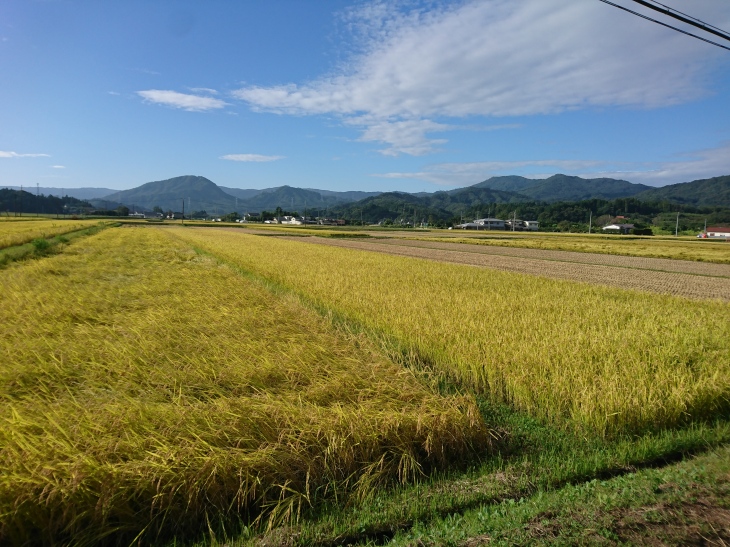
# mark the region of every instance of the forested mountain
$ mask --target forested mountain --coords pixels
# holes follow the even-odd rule
[[[632,183],[627,181],[607,178],[585,179],[579,177],[557,174],[545,179],[529,179],[517,176],[493,177],[474,186],[517,192],[530,200],[550,202],[569,201],[577,201],[591,199],[603,199],[610,200],[620,198],[631,197],[652,188],[645,185]]]
[[[0,190],[0,215],[12,216],[19,213],[58,214],[75,213],[79,208],[88,209],[92,207],[90,203],[68,196],[62,198],[51,195],[46,196],[42,194],[38,195],[25,191],[4,188]]]
[[[730,175],[706,179],[701,179],[690,182],[670,185],[659,188],[652,188],[636,195],[638,199],[649,201],[667,201],[698,206],[721,207],[730,207]]]
[[[216,211],[222,214],[233,211],[236,205],[236,199],[222,190],[213,182],[203,176],[181,176],[165,180],[150,182],[133,189],[114,193],[104,197],[104,200],[122,203],[130,207],[149,209],[158,206],[165,210],[170,209],[179,212],[182,208],[182,202],[185,198],[185,209],[190,210],[201,210]]]
[[[23,190],[33,194],[38,193],[42,195],[60,197],[66,196],[73,197],[80,200],[89,200],[97,198],[101,198],[117,191],[113,189],[97,187],[73,188],[40,187],[30,186],[24,186]],[[7,186],[6,188],[13,190],[21,190],[20,186]]]

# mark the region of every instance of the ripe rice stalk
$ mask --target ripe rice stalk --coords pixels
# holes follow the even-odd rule
[[[330,310],[391,340],[454,381],[553,423],[604,435],[670,427],[723,414],[730,409],[730,304],[717,301],[692,301],[680,298],[409,258],[227,232],[175,229],[176,236],[252,272],[290,288],[319,307]]]
[[[82,228],[99,225],[101,221],[95,220],[44,220],[34,219],[22,222],[4,222],[0,223],[0,249],[27,243],[39,238],[48,238],[77,230]]]
[[[15,264],[0,272],[0,499],[0,542],[79,543],[162,540],[172,534],[198,534],[212,523],[269,522],[295,518],[323,498],[365,496],[381,485],[412,480],[434,468],[444,468],[492,449],[494,442],[471,397],[435,395],[407,370],[388,361],[364,341],[346,339],[292,297],[274,295],[263,286],[171,239],[164,230],[110,229],[84,240],[63,254],[30,263]]]

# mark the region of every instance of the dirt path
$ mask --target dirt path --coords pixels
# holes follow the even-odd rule
[[[312,237],[295,237],[290,239],[305,243],[326,245],[482,267],[559,279],[592,283],[628,289],[647,291],[696,299],[716,299],[730,301],[730,277],[714,277],[709,273],[696,273],[700,271],[727,275],[726,270],[702,270],[704,266],[728,268],[724,265],[657,259],[649,259],[619,256],[544,250],[484,247],[466,244],[457,245],[407,240],[386,240],[370,241]],[[685,273],[687,267],[699,267],[694,273]],[[582,261],[572,259],[574,255]]]

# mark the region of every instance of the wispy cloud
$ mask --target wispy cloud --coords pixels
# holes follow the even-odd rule
[[[299,115],[335,115],[362,130],[361,141],[386,143],[383,153],[421,155],[437,150],[445,140],[428,138],[428,133],[454,130],[469,117],[548,115],[576,109],[612,107],[658,108],[691,101],[706,94],[713,67],[724,54],[720,50],[626,14],[599,2],[576,2],[572,0],[492,0],[437,3],[436,9],[401,9],[409,3],[374,0],[347,12],[347,24],[359,34],[360,46],[339,71],[309,82],[269,86],[246,86],[234,92],[235,97],[247,102],[254,111]],[[730,3],[696,0],[696,10],[713,13],[712,21],[721,26],[730,22]]]
[[[180,93],[175,91],[167,90],[152,90],[137,91],[137,94],[147,101],[153,103],[181,109],[189,111],[195,111],[200,112],[224,108],[228,104],[222,100],[210,97],[204,97],[196,95]]]
[[[51,157],[47,154],[37,153],[21,153],[21,154],[11,151],[0,151],[0,158],[12,158],[35,157]]]
[[[730,143],[725,143],[719,147],[686,153],[671,161],[655,162],[615,162],[599,160],[570,160],[560,159],[455,163],[434,164],[421,171],[413,172],[391,172],[370,175],[375,177],[393,179],[415,179],[442,186],[457,187],[472,185],[494,176],[507,175],[519,175],[529,178],[543,178],[559,173],[591,178],[609,177],[654,186],[661,186],[717,176],[718,173],[730,173]]]
[[[241,162],[268,162],[280,160],[286,158],[283,156],[272,155],[270,156],[266,155],[252,154],[230,154],[228,155],[220,156],[219,159]]]
[[[121,94],[119,92],[113,91],[109,91],[107,92],[109,95],[118,96]]]
[[[59,165],[53,165],[52,168],[57,169],[65,169],[66,167],[67,166]]]

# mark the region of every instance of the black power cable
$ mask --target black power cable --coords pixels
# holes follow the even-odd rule
[[[662,22],[632,10],[608,0],[598,0],[604,3],[608,4],[642,18],[653,22],[676,31],[681,33],[698,39],[705,42],[730,51],[730,47],[718,43],[701,37],[668,24]],[[724,38],[729,39],[725,35]],[[640,0],[633,0],[638,2]],[[645,2],[639,2],[643,4]]]
[[[711,26],[695,18],[656,2],[655,4],[642,0],[632,0],[635,2],[648,8],[666,15],[701,29],[724,39],[730,41],[730,35],[727,33],[721,30]]]

